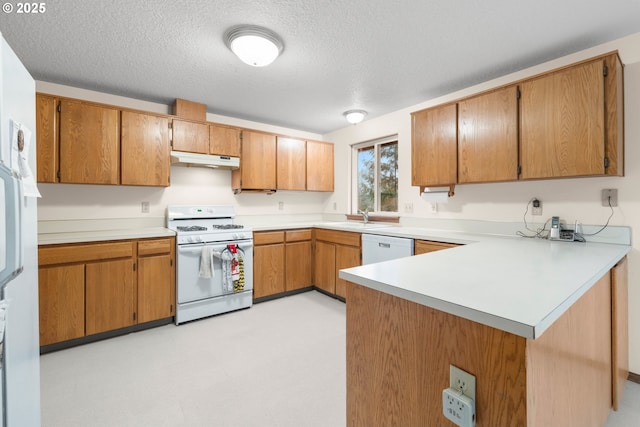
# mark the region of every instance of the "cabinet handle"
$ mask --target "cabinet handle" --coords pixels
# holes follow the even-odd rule
[[[389,248],[392,246],[388,243],[378,243],[378,246],[384,248]]]

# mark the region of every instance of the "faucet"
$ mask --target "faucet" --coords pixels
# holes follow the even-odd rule
[[[365,211],[359,210],[358,209],[358,213],[362,215],[363,217],[363,221],[366,225],[368,223],[369,215],[368,208],[366,208]]]

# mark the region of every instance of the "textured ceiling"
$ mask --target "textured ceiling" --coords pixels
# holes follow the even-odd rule
[[[357,107],[369,111],[369,119],[437,96],[640,31],[640,0],[437,0],[352,0],[348,1],[268,0],[53,0],[47,2],[44,14],[0,13],[0,31],[36,79],[167,104],[178,97],[206,104],[209,112],[324,134],[347,125],[341,113]],[[253,68],[239,61],[225,46],[222,35],[230,27],[244,23],[264,26],[278,33],[286,44],[282,56],[267,68]]]

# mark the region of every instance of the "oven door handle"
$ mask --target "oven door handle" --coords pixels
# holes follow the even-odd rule
[[[184,246],[178,246],[178,252],[183,253],[199,254],[204,246],[208,246],[212,247],[216,251],[220,251],[224,250],[227,246],[227,244],[217,244],[213,245],[197,244],[192,245]],[[236,245],[244,251],[250,250],[254,247],[252,243],[241,243]]]

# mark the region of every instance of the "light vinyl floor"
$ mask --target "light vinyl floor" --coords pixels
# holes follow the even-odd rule
[[[301,294],[258,304],[249,309],[175,326],[169,325],[103,341],[43,355],[41,359],[42,427],[120,427],[131,426],[176,427],[243,426],[340,427],[346,425],[345,304],[314,291]],[[621,410],[611,414],[606,427],[640,426],[640,384],[628,383]]]

